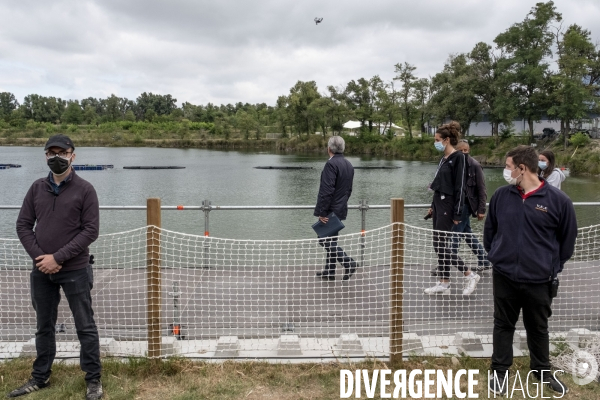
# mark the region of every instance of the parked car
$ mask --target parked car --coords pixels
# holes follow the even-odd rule
[[[555,139],[558,135],[558,134],[555,129],[550,127],[547,127],[542,130],[542,135],[538,138],[541,140],[551,139]]]

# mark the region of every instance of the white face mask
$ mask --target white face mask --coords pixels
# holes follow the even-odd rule
[[[503,176],[507,183],[511,185],[517,185],[517,179],[518,177],[513,178],[512,175],[513,170],[505,168],[503,172]]]

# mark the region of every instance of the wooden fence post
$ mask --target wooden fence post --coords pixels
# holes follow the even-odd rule
[[[390,362],[393,363],[402,361],[402,357],[403,345],[402,341],[403,333],[403,287],[404,253],[405,234],[404,227],[404,199],[391,199],[391,212],[392,232],[390,278]]]
[[[147,225],[149,226],[147,232],[147,327],[148,349],[148,357],[151,359],[161,357],[161,283],[160,258],[161,198],[147,198]]]

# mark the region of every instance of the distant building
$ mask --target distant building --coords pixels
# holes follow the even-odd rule
[[[468,132],[468,136],[491,136],[492,130],[492,126],[485,114],[481,121],[471,123]],[[561,127],[560,120],[553,119],[544,115],[540,121],[533,124],[535,134],[542,133],[543,128],[552,128],[559,132]],[[515,134],[519,134],[524,131],[529,132],[529,126],[526,119],[515,119],[513,122],[513,129]],[[588,122],[582,123],[580,127],[583,129],[589,129],[596,128],[597,130],[600,120],[600,116],[592,113]],[[503,127],[502,123],[499,127],[499,131],[501,131]]]

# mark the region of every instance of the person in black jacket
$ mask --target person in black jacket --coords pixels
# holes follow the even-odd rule
[[[538,155],[532,147],[522,145],[506,153],[504,176],[509,185],[501,187],[492,196],[484,229],[484,246],[493,265],[494,326],[491,371],[498,377],[489,381],[490,390],[497,394],[507,393],[507,386],[503,384],[513,360],[513,337],[517,321],[522,308],[530,357],[530,367],[535,377],[557,392],[565,394],[567,387],[550,373],[548,318],[552,315],[551,305],[558,288],[558,276],[573,253],[577,232],[576,215],[571,201],[567,195],[538,176]]]
[[[61,134],[50,137],[45,146],[45,158],[50,171],[47,177],[35,180],[25,197],[16,224],[17,234],[24,248],[32,259],[32,269],[30,275],[31,300],[36,316],[36,355],[31,376],[28,382],[9,393],[7,397],[18,397],[49,386],[52,365],[56,354],[56,326],[61,287],[72,312],[76,331],[80,344],[80,367],[86,374],[85,378],[87,386],[86,400],[95,400],[103,397],[99,336],[92,307],[91,291],[93,287],[93,274],[89,246],[97,239],[99,232],[99,206],[96,191],[91,184],[78,176],[71,166],[75,159],[74,146],[70,138]]]
[[[462,237],[478,259],[478,265],[477,270],[479,271],[491,268],[483,247],[477,238],[472,234],[472,230],[470,224],[470,217],[476,217],[480,222],[485,218],[487,196],[484,173],[480,163],[469,155],[470,151],[470,147],[467,140],[461,139],[455,147],[457,151],[462,151],[465,156],[467,167],[465,190],[466,199],[461,219],[459,224],[453,226],[453,232],[458,233],[466,233],[469,235],[455,235],[453,238],[453,250],[457,253],[460,242]]]
[[[465,202],[465,186],[466,166],[465,155],[453,147],[457,145],[460,135],[460,125],[453,120],[451,123],[443,125],[436,131],[434,144],[437,150],[444,153],[436,171],[434,179],[429,188],[434,191],[432,206],[429,210],[429,216],[433,217],[433,245],[438,257],[438,276],[442,278],[435,286],[425,289],[425,293],[430,295],[450,293],[450,266],[454,266],[464,273],[467,280],[462,295],[469,295],[473,293],[479,280],[480,276],[470,270],[456,253],[452,251],[452,228],[459,223],[461,219]]]
[[[332,212],[341,220],[346,219],[348,209],[347,204],[352,191],[354,169],[350,162],[344,158],[343,154],[345,147],[344,139],[339,136],[334,136],[329,139],[327,150],[330,157],[322,171],[317,203],[314,210],[314,216],[318,217],[321,222],[326,224],[328,220],[327,216]],[[343,249],[337,245],[337,237],[339,232],[336,232],[329,237],[323,238],[318,243],[326,249],[326,265],[324,269],[316,274],[320,278],[328,280],[335,280],[336,261],[344,266],[345,272],[342,280],[348,280],[356,272],[357,264],[351,257],[347,256]]]

